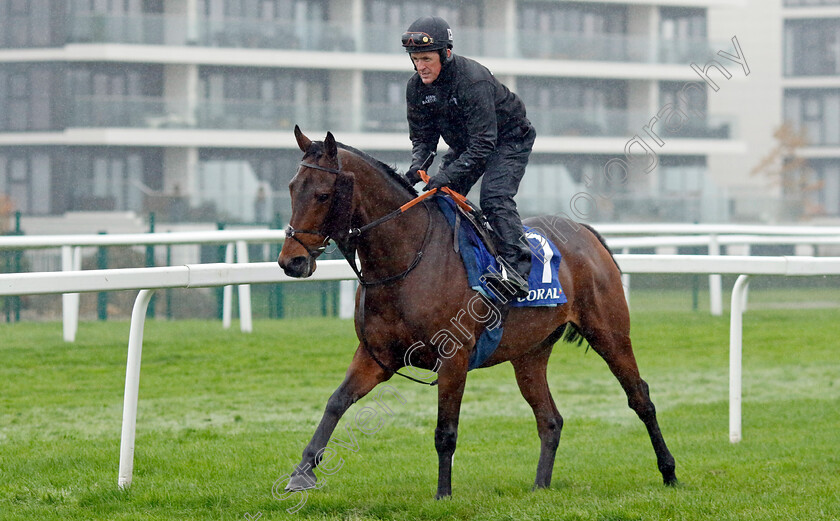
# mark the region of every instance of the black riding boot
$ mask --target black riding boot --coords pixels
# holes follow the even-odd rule
[[[500,273],[487,276],[488,281],[492,281],[501,287],[503,297],[524,298],[528,295],[528,280],[531,263],[531,253],[524,235],[522,223],[515,206],[512,200],[507,201],[502,198],[498,198],[489,205],[485,203],[484,211],[493,229],[493,236],[502,269]]]

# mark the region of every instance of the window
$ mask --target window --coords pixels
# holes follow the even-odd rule
[[[519,34],[519,53],[528,58],[561,59],[604,60],[624,61],[628,59],[628,48],[626,39],[627,27],[627,8],[619,5],[604,6],[568,3],[551,3],[539,2],[521,2],[518,6]]]
[[[840,74],[840,19],[816,19],[812,20],[790,20],[785,23],[785,74],[789,76],[831,75]]]
[[[663,39],[674,40],[694,40],[705,39],[707,29],[706,10],[699,8],[686,8],[660,7],[660,35]]]
[[[707,59],[710,54],[707,41],[707,18],[705,9],[693,8],[660,7],[660,17],[659,34],[661,42],[659,52],[659,60],[668,63],[688,63]]]
[[[20,48],[33,47],[48,47],[58,40],[57,33],[58,27],[52,23],[50,8],[51,0],[0,0],[0,47]]]
[[[674,112],[668,111],[668,114],[663,114],[663,120],[656,124],[656,132],[664,136],[669,135],[686,138],[717,138],[722,139],[729,138],[731,134],[730,124],[726,122],[712,122],[708,115],[707,108],[707,85],[702,82],[687,83],[677,82],[660,82],[660,107],[664,108],[669,105],[675,108]],[[667,127],[672,126],[672,130]]]
[[[301,155],[293,151],[257,151],[209,149],[199,151],[199,168],[194,187],[190,187],[191,206],[213,209],[219,217],[247,222],[262,221],[280,212],[287,221],[291,204],[289,199],[288,184],[296,172]]]
[[[327,19],[328,10],[326,0],[198,0],[198,12],[206,19],[203,23],[206,27],[203,35],[205,45],[224,47],[245,47],[311,49],[325,50],[332,32],[322,28]]]
[[[410,74],[404,73],[372,73],[368,72],[364,74],[365,96],[365,129],[373,131],[394,131],[407,132],[407,127],[405,97],[406,84]]]
[[[619,80],[595,80],[532,78],[519,78],[517,89],[527,109],[529,119],[533,122],[539,133],[551,135],[585,135],[590,136],[625,135],[628,129],[626,104],[627,82]]]
[[[481,5],[477,2],[453,2],[446,0],[366,0],[366,24],[364,33],[363,50],[369,52],[404,52],[399,40],[399,35],[406,30],[411,23],[423,16],[441,16],[453,30],[454,45],[460,54],[467,55],[488,54],[488,50],[496,48],[503,51],[504,43],[498,38],[500,30],[493,31],[495,38],[492,46],[487,46],[482,38],[484,34]]]
[[[0,130],[13,131],[45,130],[54,129],[52,107],[52,91],[55,75],[53,66],[34,65],[6,65],[0,73]]]
[[[159,151],[151,149],[147,150],[127,149],[120,148],[104,149],[74,149],[68,156],[67,177],[73,181],[66,181],[70,195],[67,209],[79,211],[144,211],[144,190],[160,190],[162,177],[161,168],[162,161]]]
[[[833,159],[828,160],[810,160],[810,166],[813,171],[813,179],[815,183],[807,189],[811,192],[806,195],[809,201],[816,204],[815,213],[824,215],[835,216],[840,215],[840,161]]]
[[[703,191],[706,181],[706,166],[704,158],[693,158],[663,157],[659,166],[660,176],[660,188],[663,195],[692,196],[699,196]]]
[[[10,197],[16,209],[25,214],[38,215],[49,213],[51,201],[52,162],[50,156],[45,152],[34,151],[0,153],[0,194],[5,194]]]
[[[784,111],[785,120],[792,125],[799,131],[805,131],[810,146],[840,146],[840,90],[834,89],[816,90],[789,90],[785,92]]]
[[[162,109],[155,110],[155,104],[148,101],[160,100],[163,93],[163,67],[123,64],[118,66],[107,64],[74,64],[67,72],[66,91],[72,107],[71,117],[67,126],[134,126],[139,121],[145,121],[146,116],[159,117]]]
[[[223,128],[268,129],[291,128],[296,124],[318,128],[326,128],[325,111],[328,93],[326,87],[326,72],[282,69],[264,69],[207,67],[201,69],[199,91],[202,98],[199,110],[199,125],[205,128]]]

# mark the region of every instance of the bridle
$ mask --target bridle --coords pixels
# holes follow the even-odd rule
[[[286,237],[294,240],[305,249],[310,258],[314,260],[326,251],[329,242],[333,240],[348,262],[356,275],[361,285],[366,286],[380,285],[404,279],[420,262],[431,235],[432,221],[430,208],[424,203],[428,216],[428,222],[423,242],[412,262],[403,272],[373,281],[366,280],[355,262],[357,240],[363,233],[400,215],[406,210],[402,207],[361,227],[351,227],[353,189],[354,183],[353,176],[343,171],[340,158],[337,156],[338,168],[327,167],[304,161],[299,162],[301,167],[314,169],[330,173],[336,176],[331,205],[321,230],[296,229],[289,224],[285,231]],[[312,248],[297,237],[298,234],[318,235],[324,239],[317,247]]]
[[[304,248],[313,261],[325,252],[331,239],[331,235],[319,230],[297,229],[289,224],[285,230],[285,237],[294,240]],[[336,181],[337,185],[340,176],[347,176],[340,170],[341,166],[339,158],[339,169],[335,169],[313,164],[303,161],[300,162],[300,166],[320,170],[337,175]],[[297,237],[298,234],[320,235],[324,239],[318,247],[312,248]],[[338,199],[334,198],[330,208],[326,223],[331,215],[339,211],[335,209]],[[335,186],[334,191],[339,187]]]

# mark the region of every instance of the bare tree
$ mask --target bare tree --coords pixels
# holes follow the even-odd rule
[[[825,213],[824,207],[816,202],[814,196],[823,186],[823,182],[815,179],[814,172],[806,158],[801,157],[798,153],[802,148],[810,144],[807,134],[804,130],[798,132],[791,123],[785,122],[776,129],[773,135],[776,140],[776,144],[770,151],[751,171],[751,175],[761,175],[770,179],[774,184],[781,186],[783,193],[796,203],[798,213],[797,217],[803,220]]]
[[[0,193],[0,234],[5,234],[11,230],[11,218],[15,210],[14,202],[5,194]]]

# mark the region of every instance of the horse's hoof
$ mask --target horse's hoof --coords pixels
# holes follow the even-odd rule
[[[297,473],[292,475],[288,483],[285,488],[286,491],[299,491],[319,488],[316,475],[311,470],[303,473]]]
[[[663,477],[663,481],[665,486],[675,487],[675,486],[679,485],[679,483],[674,473],[669,474],[671,475],[665,476]]]
[[[440,492],[438,492],[435,497],[436,500],[448,499],[451,498],[451,492],[444,493]]]

